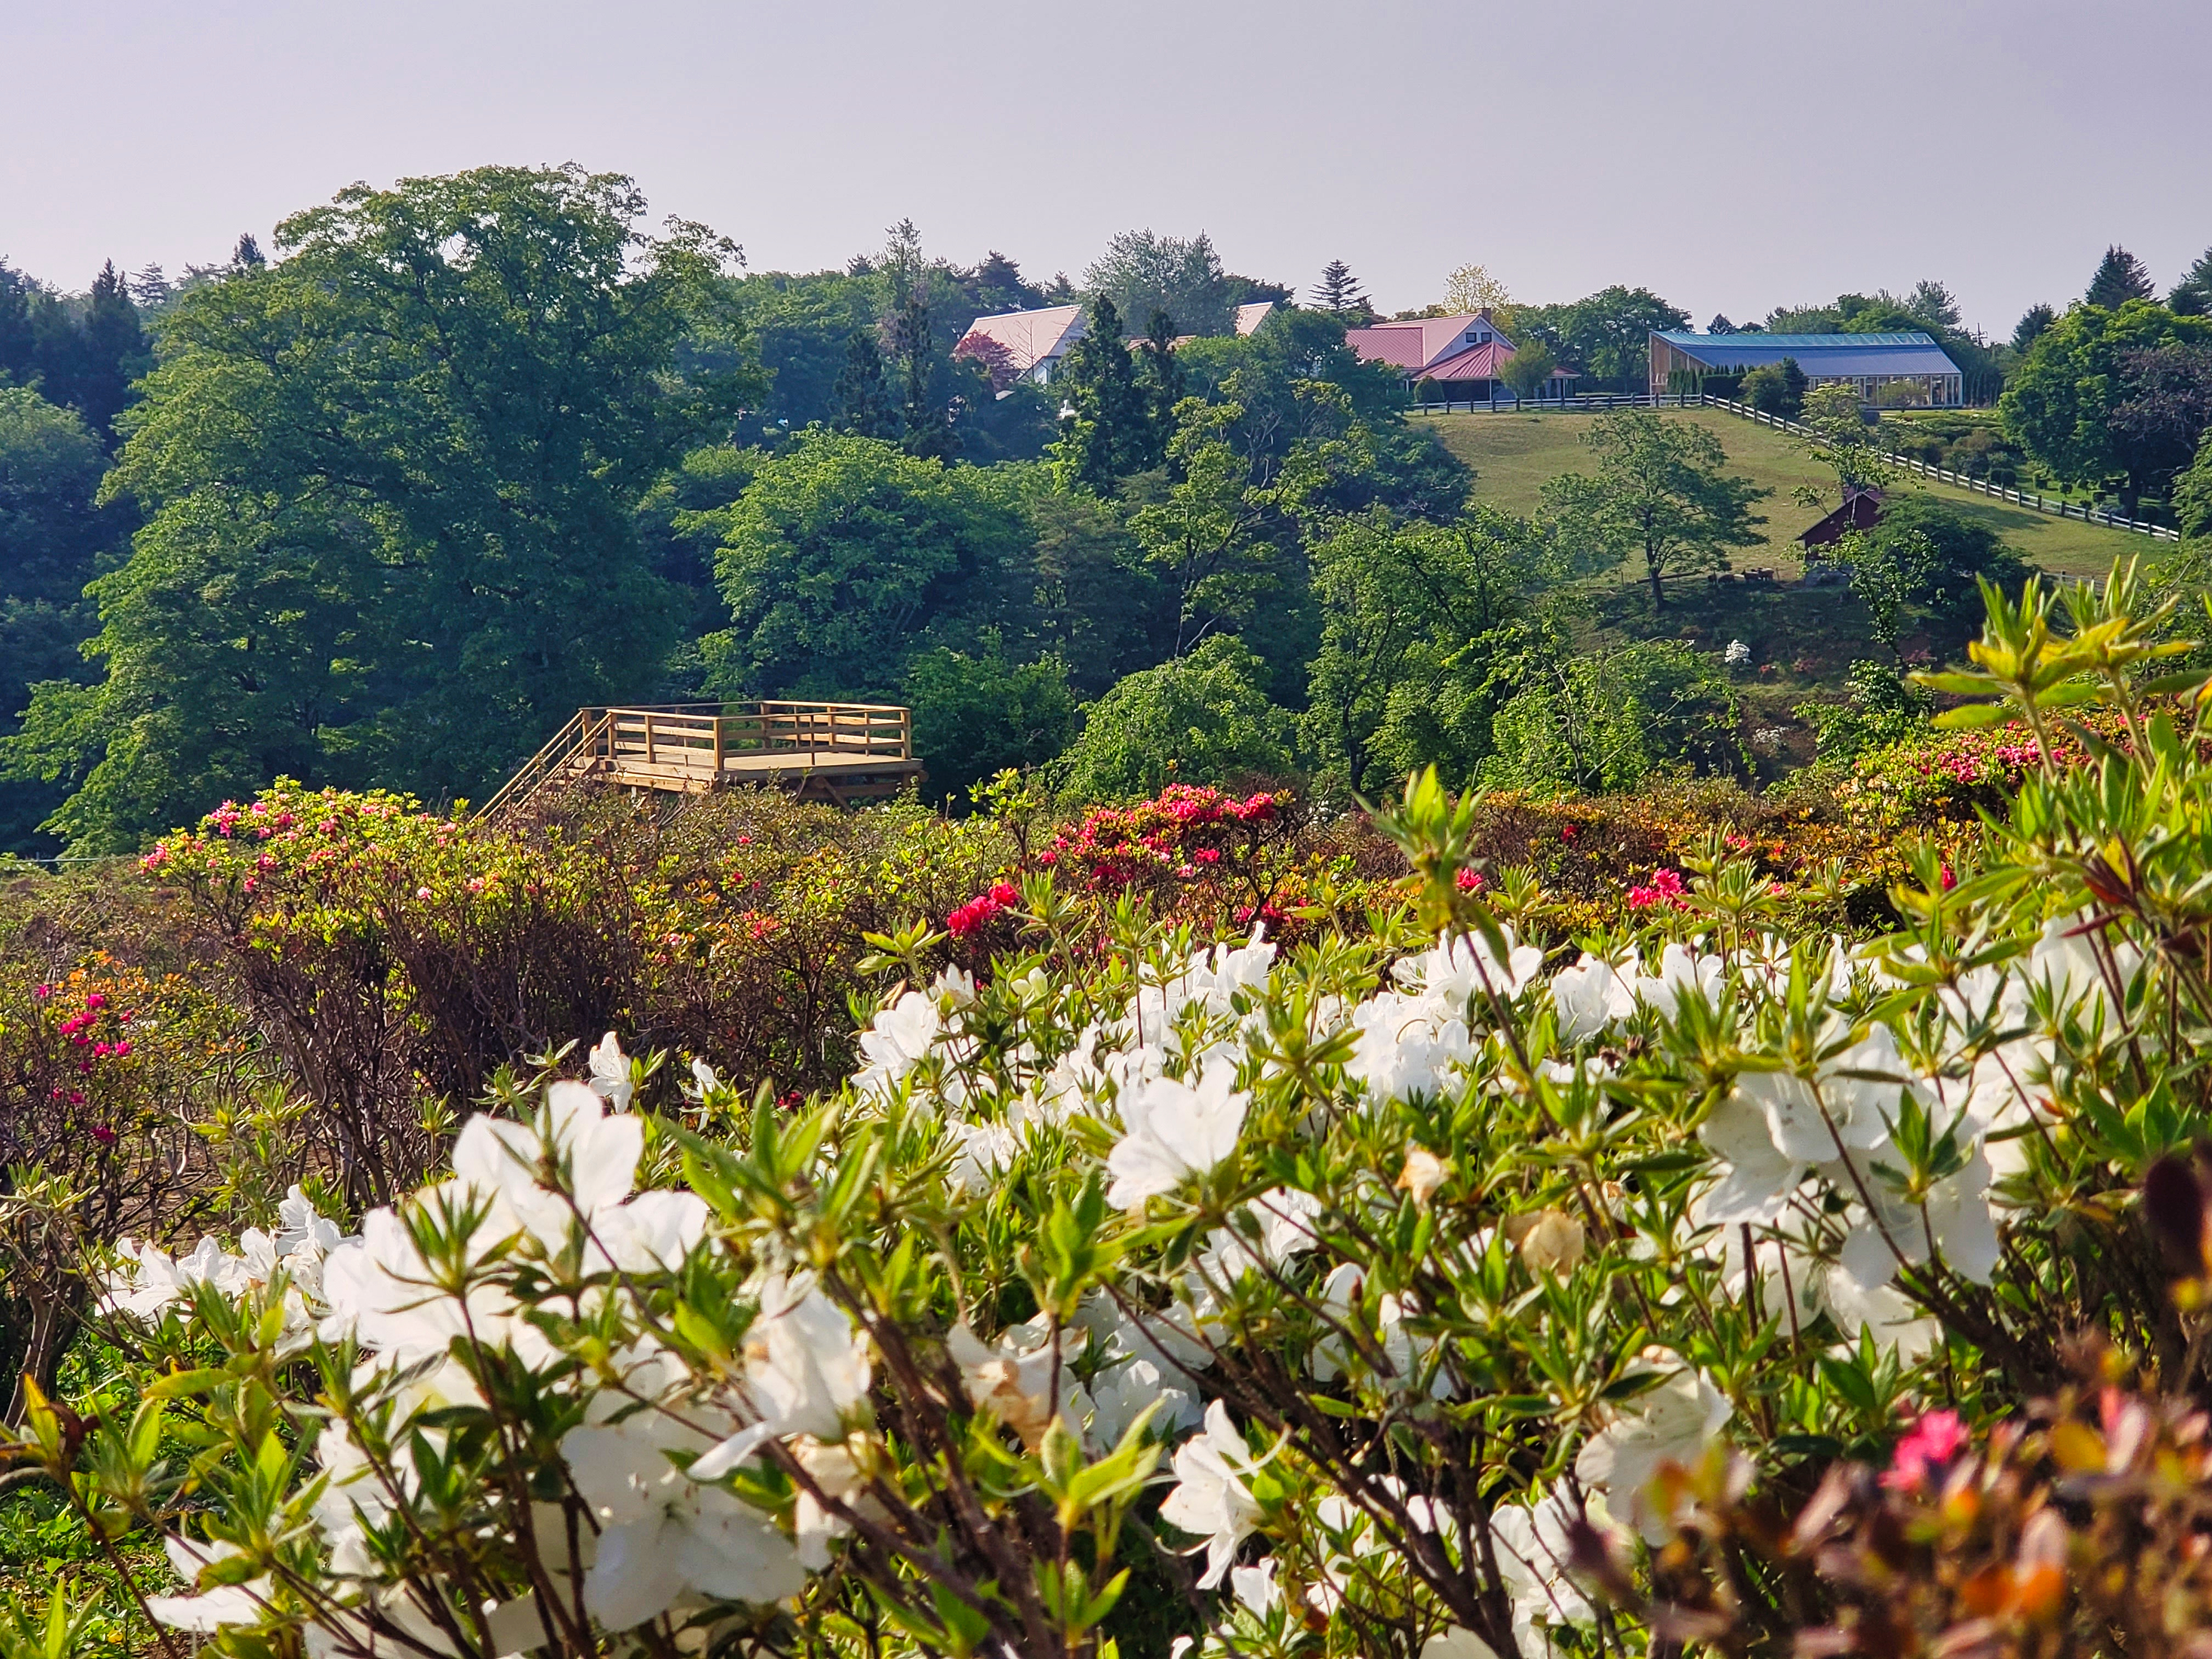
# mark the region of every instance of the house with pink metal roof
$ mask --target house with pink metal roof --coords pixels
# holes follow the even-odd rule
[[[1486,310],[1476,313],[1389,321],[1346,331],[1346,343],[1363,361],[1384,364],[1399,371],[1409,387],[1449,402],[1493,400],[1502,390],[1501,372],[1516,349]],[[1557,368],[1541,388],[1541,395],[1551,398],[1565,395],[1575,373]]]

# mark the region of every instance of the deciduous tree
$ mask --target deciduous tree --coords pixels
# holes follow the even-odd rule
[[[1540,339],[1532,339],[1519,348],[1507,361],[1501,370],[1501,377],[1519,400],[1535,396],[1558,368],[1558,359],[1548,345]]]
[[[1559,578],[1558,549],[1523,520],[1485,506],[1448,525],[1404,522],[1379,509],[1344,520],[1309,549],[1313,585],[1322,610],[1322,647],[1310,668],[1304,727],[1316,758],[1342,787],[1371,791],[1427,764],[1459,781],[1473,778],[1491,748],[1489,720],[1502,695],[1494,678],[1500,629]]]
[[[1322,383],[1309,382],[1300,388],[1300,408],[1310,424],[1282,455],[1238,445],[1234,440],[1246,410],[1237,401],[1210,404],[1189,398],[1177,409],[1177,430],[1167,447],[1172,482],[1164,500],[1140,507],[1131,517],[1132,530],[1177,604],[1176,654],[1182,654],[1212,633],[1249,618],[1262,596],[1280,582],[1279,556],[1297,541],[1300,527],[1326,514],[1332,487],[1372,467],[1372,453],[1365,428],[1352,416],[1344,393]],[[1232,398],[1237,385],[1233,375],[1227,389]]]
[[[712,684],[725,696],[893,698],[915,653],[940,644],[965,650],[1006,598],[1007,573],[1022,554],[1022,520],[984,471],[905,454],[896,446],[874,440],[811,433],[758,468],[742,496],[716,519],[723,538],[715,568],[732,624],[702,643]]]
[[[1117,801],[1157,793],[1169,782],[1221,783],[1244,774],[1282,774],[1294,763],[1295,726],[1291,716],[1268,701],[1265,665],[1239,639],[1221,633],[1207,639],[1188,654],[1126,678],[1086,709],[1083,730],[1067,750],[1062,790],[1067,799],[1085,803]]]
[[[1583,440],[1595,465],[1595,472],[1565,474],[1546,485],[1546,510],[1576,548],[1613,561],[1640,557],[1656,608],[1664,607],[1667,579],[1702,567],[1725,549],[1755,545],[1760,539],[1754,527],[1765,520],[1750,508],[1771,492],[1723,471],[1727,458],[1718,438],[1703,425],[1641,410],[1626,410],[1596,417]]]
[[[2069,483],[2097,483],[2120,474],[2122,504],[2132,514],[2138,496],[2179,464],[2166,435],[2135,430],[2114,415],[2131,396],[2128,368],[2132,355],[2167,347],[2212,345],[2212,319],[2181,316],[2145,301],[2133,301],[2112,312],[2092,305],[2073,307],[2039,337],[2016,371],[1999,404],[2008,429],[2038,464]]]
[[[1474,313],[1487,310],[1503,325],[1513,303],[1505,284],[1480,264],[1467,264],[1454,270],[1447,278],[1443,304],[1450,313]]]
[[[81,848],[121,848],[282,774],[336,782],[374,780],[435,797],[480,791],[541,742],[567,710],[649,690],[672,635],[672,595],[646,565],[632,514],[652,478],[759,386],[756,378],[688,385],[666,379],[675,343],[708,289],[720,246],[692,228],[653,240],[635,228],[644,203],[628,179],[580,171],[493,167],[380,190],[360,185],[278,227],[283,260],[191,289],[165,319],[163,360],[149,376],[110,489],[142,502],[149,517],[126,564],[97,581],[103,681],[35,702],[16,759],[52,777],[94,763],[53,823]]]
[[[1111,300],[1117,315],[1127,319],[1148,319],[1155,308],[1168,312],[1184,332],[1204,335],[1231,333],[1233,318],[1232,294],[1227,276],[1208,236],[1203,231],[1190,240],[1162,235],[1149,230],[1121,232],[1111,239],[1103,254],[1083,272],[1082,288],[1093,300]]]

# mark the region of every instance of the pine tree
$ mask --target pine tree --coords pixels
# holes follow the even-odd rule
[[[890,394],[883,356],[871,331],[856,329],[850,337],[847,360],[832,388],[832,423],[839,431],[874,439],[895,441],[901,434],[901,422]]]
[[[1060,381],[1066,400],[1060,437],[1051,451],[1064,476],[1102,495],[1110,495],[1121,479],[1144,469],[1152,450],[1152,411],[1146,388],[1139,383],[1131,354],[1123,342],[1121,318],[1111,300],[1101,295],[1092,301],[1087,331],[1067,356]]]
[[[161,265],[154,262],[129,279],[127,285],[134,301],[143,308],[154,308],[162,304],[172,295],[173,289]]]
[[[31,313],[32,283],[24,276],[0,261],[0,381],[22,383],[32,374],[35,342]]]
[[[2172,292],[2167,301],[2168,308],[2179,314],[2200,316],[2212,314],[2212,249],[2208,249],[2190,268]]]
[[[1735,326],[1724,313],[1717,313],[1708,325],[1707,332],[1712,335],[1728,335],[1736,331]]]
[[[267,262],[256,237],[251,232],[242,233],[236,244],[231,258],[234,268],[240,271],[264,268]]]
[[[1186,376],[1175,349],[1176,332],[1174,320],[1164,309],[1154,308],[1149,319],[1145,349],[1138,366],[1138,374],[1150,412],[1149,431],[1139,471],[1161,464],[1165,460],[1167,442],[1176,428],[1175,408],[1185,394]]]
[[[2129,300],[2154,298],[2154,289],[2148,270],[2140,260],[2121,246],[2110,245],[2085,295],[2087,303],[2112,311]]]
[[[93,283],[82,325],[82,367],[74,404],[94,430],[112,435],[112,420],[131,401],[131,382],[148,366],[144,336],[137,309],[125,289],[124,280],[111,259]]]
[[[1957,329],[1962,321],[1961,313],[1956,299],[1942,282],[1923,278],[1917,283],[1904,307],[1905,310],[1916,319],[1929,326],[1939,329]]]
[[[1334,258],[1325,266],[1313,295],[1316,307],[1340,318],[1353,313],[1365,313],[1370,310],[1370,302],[1346,262]]]
[[[1793,418],[1802,410],[1805,398],[1808,388],[1808,380],[1795,356],[1786,356],[1781,362],[1780,368],[1784,383],[1784,397],[1783,413],[1789,418]]]
[[[2036,340],[2054,324],[2057,319],[2054,308],[2047,304],[2039,303],[2031,307],[2020,319],[2012,336],[2011,343],[2014,351],[2022,354],[2029,350]]]
[[[900,443],[908,453],[917,457],[949,460],[958,453],[959,441],[946,400],[938,393],[939,379],[931,309],[919,283],[910,288],[904,304],[891,321],[893,356],[901,371]]]

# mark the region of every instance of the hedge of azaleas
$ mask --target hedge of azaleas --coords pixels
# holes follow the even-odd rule
[[[134,1358],[126,1387],[69,1409],[34,1398],[23,1451],[108,1532],[162,1526],[179,1582],[149,1613],[234,1655],[602,1653],[1424,1655],[1440,1659],[1654,1652],[2192,1654],[2212,1613],[2209,1180],[2187,1150],[2207,1128],[2212,776],[2191,740],[2201,682],[2158,679],[2160,624],[2119,579],[2099,593],[1994,595],[1976,676],[1949,680],[2045,732],[2092,702],[2132,734],[2069,770],[2039,757],[1972,856],[1915,849],[1887,938],[1806,928],[1753,847],[1718,848],[1629,929],[1556,936],[1524,874],[1462,884],[1482,830],[1475,805],[1419,779],[1382,823],[1413,870],[1407,899],[1351,937],[1324,924],[1290,947],[1258,928],[1216,939],[1136,905],[1101,912],[1036,872],[968,933],[1000,940],[987,961],[942,968],[947,937],[927,921],[876,935],[870,969],[900,980],[872,1004],[849,1079],[796,1104],[603,1042],[574,1065],[588,1080],[496,1078],[434,1182],[342,1225],[295,1195],[235,1247],[118,1254],[105,1317]]]

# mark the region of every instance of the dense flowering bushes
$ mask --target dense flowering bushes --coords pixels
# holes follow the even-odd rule
[[[810,1102],[599,1042],[574,1080],[495,1079],[429,1185],[352,1219],[295,1194],[234,1245],[117,1252],[106,1299],[137,1389],[91,1413],[34,1401],[22,1454],[113,1529],[163,1528],[179,1583],[148,1611],[234,1654],[1152,1654],[1503,1658],[1714,1650],[1877,1655],[2199,1651],[2212,1382],[2205,1179],[2188,1150],[2212,1125],[2199,1054],[2212,1035],[2205,838],[2212,778],[2155,669],[2154,627],[2117,583],[2057,629],[2048,594],[1993,611],[1979,684],[2033,725],[2094,699],[2138,736],[2070,769],[2044,753],[1967,861],[1914,847],[1886,937],[1804,925],[1753,843],[1700,854],[1636,928],[1561,938],[1517,874],[1471,870],[1482,816],[1424,777],[1377,825],[1404,854],[1403,900],[1355,933],[1209,938],[1131,904],[1102,910],[1032,871],[1010,899],[971,882],[1004,942],[979,972],[939,965],[946,938],[925,920],[875,940],[890,986],[866,1006],[854,1073]]]
[[[1848,776],[1834,781],[1835,799],[1850,817],[1881,829],[1974,820],[1978,809],[1997,805],[2023,779],[2041,769],[2042,752],[2035,734],[2020,724],[1979,730],[1935,732],[1870,750],[1856,760]],[[2090,757],[2081,736],[2069,732],[2051,743],[2051,760],[2058,767],[2079,767]],[[2083,729],[2097,740],[2124,742],[2125,733],[2117,716],[2092,716]]]
[[[258,1079],[234,1013],[216,1005],[189,974],[123,962],[105,947],[77,951],[52,938],[0,960],[0,1365],[9,1389],[22,1370],[49,1376],[73,1325],[69,1311],[81,1300],[75,1268],[86,1240],[206,1221],[219,1212],[225,1187],[219,1170],[224,1121]]]

